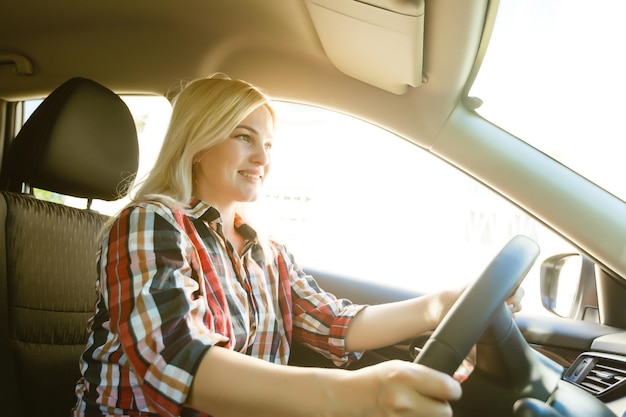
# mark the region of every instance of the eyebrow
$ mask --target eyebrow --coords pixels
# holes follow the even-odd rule
[[[241,124],[243,125],[239,125],[234,129],[239,129],[239,128],[248,130],[258,136],[260,136],[260,133],[255,129],[247,125],[245,125]],[[273,139],[273,136],[270,136],[270,139]]]
[[[259,135],[259,132],[255,129],[249,126],[245,125],[239,125],[235,128],[239,128],[246,129],[252,132],[257,135]]]

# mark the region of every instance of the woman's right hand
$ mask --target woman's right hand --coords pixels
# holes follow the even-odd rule
[[[461,385],[451,377],[443,373],[421,365],[399,360],[392,360],[350,372],[349,376],[352,394],[338,400],[347,400],[353,404],[343,403],[347,408],[344,415],[355,415],[373,417],[409,416],[442,417],[453,416],[449,401],[458,400],[461,396]]]

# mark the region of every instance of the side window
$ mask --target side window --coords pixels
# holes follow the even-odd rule
[[[346,116],[314,108],[278,102],[278,129],[272,152],[272,167],[265,184],[265,196],[257,207],[269,232],[286,245],[303,267],[425,291],[430,291],[472,282],[510,238],[522,233],[537,241],[543,251],[539,260],[524,282],[526,293],[523,309],[544,312],[539,295],[539,261],[551,254],[572,250],[568,243],[485,187],[420,148],[370,124]]]
[[[161,96],[121,96],[129,108],[134,119],[137,128],[140,159],[137,175],[140,178],[148,172],[154,164],[162,142],[171,113],[171,105],[167,99]],[[35,189],[34,193],[38,198],[61,203],[72,206],[84,208],[88,203],[83,199],[52,193],[48,191]],[[98,200],[93,201],[91,208],[102,213],[111,215],[116,213],[126,202],[126,198],[111,202]],[[28,118],[41,102],[43,100],[30,100],[24,102],[24,122]]]
[[[514,235],[523,234],[535,239],[542,248],[540,258],[525,280],[524,311],[549,314],[541,305],[539,290],[540,261],[554,254],[574,251],[567,242],[485,187],[418,147],[388,132],[362,121],[338,113],[307,106],[278,102],[276,106],[279,120],[272,153],[272,167],[265,184],[265,195],[248,210],[256,219],[255,226],[285,244],[303,267],[425,292],[466,284],[473,281],[505,243]],[[140,150],[139,177],[145,175],[151,168],[159,151],[171,112],[171,105],[164,97],[124,96],[137,125]],[[81,207],[87,206],[84,200],[37,191],[39,197]],[[121,200],[114,202],[93,201],[92,209],[113,215],[126,201]],[[38,105],[37,101],[24,103],[26,116]]]

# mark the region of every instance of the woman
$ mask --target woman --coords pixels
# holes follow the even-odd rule
[[[408,414],[418,416],[451,416],[448,401],[460,398],[460,384],[447,375],[406,361],[391,361],[356,371],[287,367],[291,342],[297,340],[342,365],[358,359],[360,351],[390,345],[435,328],[459,293],[445,292],[389,305],[357,306],[322,291],[311,277],[303,272],[283,245],[257,235],[237,211],[239,203],[256,200],[269,169],[275,115],[268,98],[254,86],[242,81],[214,77],[191,82],[175,99],[171,122],[154,169],[138,187],[129,205],[108,225],[98,258],[98,299],[94,316],[90,321],[90,338],[81,359],[82,378],[78,381],[75,415],[140,415],[287,416],[302,415],[351,416]]]

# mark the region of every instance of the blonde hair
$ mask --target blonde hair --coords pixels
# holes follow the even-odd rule
[[[267,106],[274,123],[276,119],[274,110],[268,96],[258,88],[247,82],[228,78],[221,73],[210,77],[192,81],[185,85],[173,100],[173,110],[169,126],[161,149],[153,168],[143,180],[139,180],[130,195],[131,203],[149,200],[160,201],[174,208],[186,207],[193,195],[193,182],[192,165],[196,155],[220,143],[252,112],[262,106]]]

